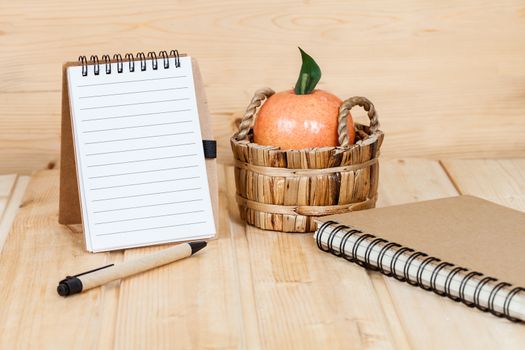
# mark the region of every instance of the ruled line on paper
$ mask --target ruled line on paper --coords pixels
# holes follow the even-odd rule
[[[203,201],[202,197],[197,199],[185,200],[181,201],[177,201],[161,203],[152,204],[137,206],[131,207],[117,208],[102,210],[92,212],[95,214],[118,211],[124,210],[128,210],[146,208],[158,206],[170,205],[175,204],[181,204],[200,201]]]
[[[119,96],[125,95],[136,94],[155,92],[173,91],[176,90],[186,89],[189,87],[185,86],[182,86],[184,87],[178,87],[162,89],[156,89],[148,90],[136,91],[124,92],[120,93],[102,94],[98,95],[80,96],[79,99],[98,98],[102,97]]]
[[[191,143],[186,143],[170,145],[160,146],[150,147],[140,148],[130,149],[111,151],[105,152],[91,153],[85,155],[87,156],[91,156],[102,155],[118,153],[128,152],[139,151],[156,149],[167,148],[182,146],[194,145],[196,143],[192,142],[189,142]]]
[[[124,164],[137,163],[151,161],[163,160],[170,159],[181,158],[188,157],[197,156],[197,154],[183,154],[185,155],[180,155],[164,157],[146,159],[142,159],[126,161],[118,162],[106,163],[102,164],[88,165],[88,167],[96,167],[107,166]]]
[[[82,132],[84,133],[92,133],[109,131],[124,130],[142,128],[159,126],[172,125],[191,122],[193,121],[189,120],[185,120],[183,121],[179,121],[163,123],[151,124],[124,127],[110,128],[104,129],[88,130]]]
[[[156,81],[172,79],[185,78],[186,76],[187,75],[183,75],[179,76],[174,76],[168,77],[154,78],[142,79],[134,80],[130,80],[115,82],[107,82],[101,83],[87,84],[79,85],[75,86],[78,88],[85,87],[92,87],[96,86],[109,85],[124,84],[138,82],[152,81]]]
[[[97,106],[80,108],[80,110],[87,110],[102,109],[109,108],[122,107],[129,106],[142,105],[160,103],[173,102],[180,101],[189,100],[189,98],[179,98],[177,99],[173,99],[161,100],[153,101],[137,102],[124,104],[114,105]]]
[[[125,118],[137,117],[149,115],[156,115],[174,113],[187,112],[191,110],[192,109],[180,109],[178,110],[174,110],[157,112],[153,112],[138,114],[132,114],[117,116],[102,117],[82,120],[82,122],[98,121],[103,120],[107,120]]]
[[[92,202],[98,202],[112,200],[120,199],[133,198],[147,196],[158,195],[170,193],[184,192],[189,191],[200,190],[201,188],[202,187],[197,187],[195,188],[180,189],[178,190],[166,191],[153,193],[149,193],[134,195],[123,196],[97,199],[92,200]]]
[[[143,136],[130,138],[118,139],[105,140],[99,141],[85,142],[86,145],[89,144],[110,143],[111,142],[125,141],[142,139],[153,138],[161,137],[172,136],[187,134],[192,134],[193,132],[194,131],[189,131],[187,132],[176,133],[166,134],[157,135]]]
[[[194,176],[192,177],[178,178],[174,179],[170,179],[155,181],[136,183],[110,186],[104,187],[92,188],[90,189],[91,191],[107,189],[117,188],[135,186],[161,183],[172,182],[185,180],[196,179],[200,177],[198,176]]]
[[[134,221],[141,220],[156,218],[171,216],[184,215],[198,213],[204,212],[204,210],[195,210],[197,211],[179,212],[171,213],[159,215],[155,215],[143,217],[139,217],[126,219],[117,220],[101,222],[96,222],[95,225],[100,225],[113,223],[124,222]]]
[[[105,175],[89,177],[87,178],[90,179],[103,178],[117,176],[130,175],[147,173],[154,172],[164,171],[175,170],[198,167],[198,165],[192,165],[188,166],[185,166],[169,168],[159,169],[148,170],[144,171],[132,172]]]
[[[146,228],[133,230],[119,231],[115,232],[101,233],[97,234],[97,236],[111,235],[118,234],[135,232],[146,231],[156,229],[170,228],[182,226],[194,225],[203,224],[207,222],[205,221],[197,221],[199,222],[194,222],[184,223],[171,225],[152,227]]]

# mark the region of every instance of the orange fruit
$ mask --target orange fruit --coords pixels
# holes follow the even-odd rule
[[[300,149],[313,147],[338,146],[337,122],[339,109],[342,103],[338,97],[328,92],[317,89],[308,94],[298,95],[292,90],[275,93],[261,107],[255,120],[254,131],[254,142],[261,145],[277,146],[283,149]],[[353,145],[355,138],[355,132],[352,117],[349,112],[347,119],[349,142]]]

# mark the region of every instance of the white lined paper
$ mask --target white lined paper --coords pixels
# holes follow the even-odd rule
[[[176,68],[172,61],[168,69],[159,66],[157,70],[152,69],[151,60],[147,60],[146,71],[136,70],[132,72],[117,73],[116,63],[112,65],[112,74],[106,74],[103,68],[98,75],[94,75],[92,66],[88,66],[88,76],[82,76],[82,67],[68,67],[68,78],[74,141],[84,229],[87,247],[91,251],[101,251],[176,241],[211,237],[215,235],[215,230],[202,144],[191,62],[190,57],[180,57],[180,67]]]

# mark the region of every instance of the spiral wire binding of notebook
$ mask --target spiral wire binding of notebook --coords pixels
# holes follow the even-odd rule
[[[67,66],[67,81],[78,185],[86,246],[89,251],[102,251],[187,240],[211,238],[216,232],[205,157],[215,157],[215,141],[202,140],[193,68],[195,64],[190,56],[181,56],[175,49],[169,53],[161,51],[158,56],[154,53],[126,54],[124,60],[120,54],[102,56],[102,63],[94,54],[89,60],[84,56],[79,57],[80,64]]]
[[[525,276],[525,256],[523,252],[525,245],[525,214],[472,196],[460,196],[449,198],[368,210],[324,217],[318,220],[318,228],[314,235],[318,248],[366,268],[380,272],[385,275],[435,293],[476,308],[513,321],[525,321]]]

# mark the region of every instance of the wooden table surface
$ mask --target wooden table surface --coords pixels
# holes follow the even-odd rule
[[[44,170],[34,174],[20,203],[21,195],[28,178],[12,176],[0,177],[0,227],[5,227],[6,216],[19,201],[20,207],[0,256],[0,300],[2,304],[0,348],[58,348],[65,345],[74,348],[151,348],[269,348],[339,348],[343,349],[384,348],[450,349],[455,348],[496,349],[523,349],[525,345],[525,327],[464,306],[447,299],[369,271],[318,250],[310,234],[289,234],[264,231],[246,225],[240,221],[234,198],[234,180],[232,167],[219,166],[220,192],[219,237],[197,256],[65,299],[56,294],[56,284],[63,276],[114,262],[124,261],[160,248],[144,248],[107,253],[92,254],[85,252],[80,227],[64,227],[57,223],[58,189],[58,170]],[[525,212],[525,159],[505,160],[456,160],[442,161],[405,159],[381,161],[380,188],[378,206],[383,206],[455,195],[459,193],[476,195]]]

